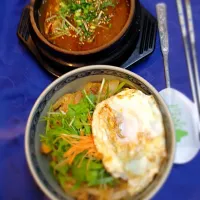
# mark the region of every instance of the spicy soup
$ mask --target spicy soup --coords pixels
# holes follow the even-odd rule
[[[120,33],[129,17],[130,7],[130,0],[44,0],[39,12],[40,12],[39,19],[40,29],[43,35],[53,44],[61,48],[65,49],[69,51],[82,51],[91,50],[99,47],[111,41],[114,37]]]

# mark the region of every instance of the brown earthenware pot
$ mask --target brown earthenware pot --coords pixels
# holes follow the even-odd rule
[[[140,4],[138,0],[130,0],[130,11],[128,19],[125,25],[119,34],[108,43],[104,45],[94,49],[86,51],[69,51],[56,46],[49,42],[42,34],[39,28],[39,19],[38,12],[42,2],[41,0],[32,0],[30,8],[30,33],[33,41],[44,60],[57,67],[56,68],[60,71],[64,72],[69,70],[69,67],[75,68],[90,64],[114,64],[119,65],[122,59],[124,60],[124,56],[128,58],[130,48],[133,49],[137,42],[138,37],[140,30]]]

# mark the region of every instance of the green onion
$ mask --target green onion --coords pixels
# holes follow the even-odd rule
[[[74,117],[69,124],[69,126],[73,126],[72,125],[75,119],[75,115]]]
[[[81,16],[81,11],[82,13],[81,9],[79,9],[75,11],[75,16],[77,17]]]
[[[74,31],[78,32],[78,31],[67,19],[62,16],[61,17],[64,21],[65,19],[65,21]]]
[[[83,92],[88,101],[92,107],[96,107],[95,106],[94,104],[88,96],[85,90],[83,90]]]
[[[56,16],[58,15],[55,15],[51,16],[47,18],[46,19],[45,21],[49,22],[50,21],[58,17]]]
[[[95,1],[75,0],[61,0],[59,10],[56,14],[46,19],[48,21],[58,19],[62,19],[61,28],[60,26],[58,30],[57,28],[58,33],[50,37],[50,40],[53,40],[59,37],[61,37],[65,35],[70,36],[73,34],[75,34],[75,36],[79,36],[79,39],[80,43],[84,44],[84,42],[91,42],[94,40],[95,36],[95,29],[98,27],[105,28],[106,30],[106,24],[111,29],[111,25],[109,24],[110,18],[106,10],[107,10],[108,7],[114,7],[118,3],[114,2],[117,0],[105,0],[101,1],[99,0]],[[76,32],[74,33],[70,33],[68,28],[70,28]],[[105,24],[103,27],[102,24]]]
[[[124,86],[126,83],[125,82],[121,82],[118,86],[114,93],[115,94],[119,92]]]
[[[89,27],[94,30],[95,28],[96,30],[96,26],[92,25]]]
[[[101,95],[105,82],[105,78],[103,78],[100,88],[98,93],[97,104],[99,103]]]

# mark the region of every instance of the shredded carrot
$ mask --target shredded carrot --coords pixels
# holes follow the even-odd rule
[[[45,154],[47,154],[51,152],[52,150],[48,145],[43,142],[41,144],[41,152]]]
[[[72,164],[74,160],[77,155],[83,152],[86,152],[86,154],[85,156],[93,157],[100,160],[102,157],[100,153],[98,152],[94,143],[93,137],[92,135],[86,136],[79,136],[75,138],[71,135],[67,135],[66,134],[65,139],[67,139],[71,145],[71,147],[68,151],[64,153],[64,158],[67,158],[67,162],[70,166]],[[80,166],[80,163],[79,164]]]

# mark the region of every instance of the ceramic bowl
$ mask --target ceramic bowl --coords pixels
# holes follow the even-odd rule
[[[166,141],[168,156],[166,160],[162,165],[161,169],[154,179],[151,184],[140,193],[134,197],[134,200],[144,200],[151,199],[159,190],[167,179],[173,164],[175,148],[175,134],[171,117],[167,108],[163,100],[155,88],[142,78],[139,76],[127,70],[112,66],[98,65],[96,66],[88,66],[74,70],[64,75],[57,79],[47,87],[37,100],[31,111],[27,124],[25,136],[25,144],[26,158],[32,175],[36,182],[44,193],[52,200],[70,200],[71,198],[64,193],[51,174],[49,168],[49,164],[47,158],[40,153],[40,134],[45,132],[45,122],[40,122],[41,118],[45,116],[50,105],[66,93],[73,92],[80,89],[85,84],[90,81],[101,81],[103,77],[107,79],[118,79],[127,81],[134,86],[146,93],[154,96],[162,113],[166,134]]]

